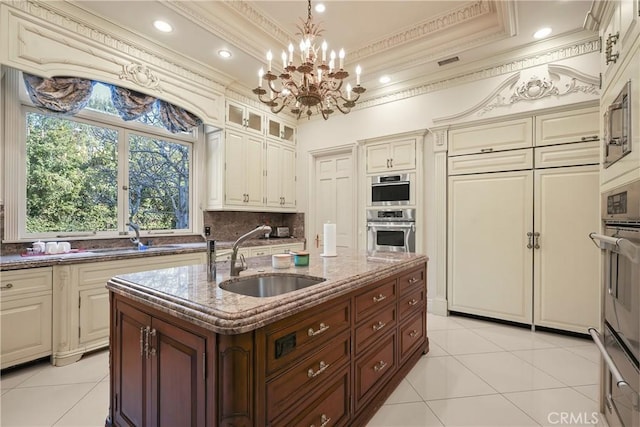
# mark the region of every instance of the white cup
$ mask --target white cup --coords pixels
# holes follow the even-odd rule
[[[40,241],[36,242],[34,242],[32,246],[33,246],[33,253],[36,254],[40,254],[45,252],[45,243]]]
[[[276,254],[272,255],[272,267],[275,269],[283,269],[288,268],[290,267],[291,259],[291,255],[289,254]]]
[[[45,248],[45,253],[48,254],[54,254],[58,253],[58,243],[56,242],[47,242]]]
[[[58,247],[57,249],[58,253],[69,253],[71,250],[70,242],[58,242]]]

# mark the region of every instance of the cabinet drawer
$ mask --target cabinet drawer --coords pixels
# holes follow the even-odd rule
[[[311,402],[301,410],[294,410],[294,417],[271,423],[272,426],[314,426],[318,427],[323,426],[346,426],[349,420],[350,402],[350,378],[348,366],[337,375],[337,379],[322,391],[311,398]]]
[[[349,300],[345,300],[332,307],[326,308],[312,316],[301,318],[295,316],[283,323],[277,323],[266,329],[267,354],[267,374],[270,375],[279,369],[290,365],[295,361],[300,360],[306,353],[339,334],[350,326],[350,307]]]
[[[449,157],[448,164],[449,175],[458,175],[514,170],[524,170],[533,168],[533,149],[524,149],[522,150],[514,150],[491,153]]]
[[[424,288],[419,288],[403,296],[399,300],[399,308],[398,306],[400,320],[403,320],[417,310],[420,309],[424,310],[424,305],[426,300],[425,295],[426,297]]]
[[[422,310],[403,324],[400,329],[400,359],[402,363],[406,357],[411,355],[421,344],[425,342],[426,332],[426,314],[425,310]]]
[[[249,257],[255,257],[259,256],[270,255],[271,253],[271,248],[269,247],[257,247],[253,248],[249,248]]]
[[[450,156],[468,154],[483,153],[531,147],[533,145],[532,130],[532,118],[525,118],[523,119],[511,120],[465,128],[451,130],[449,133],[449,141],[448,150]]]
[[[356,410],[358,410],[370,395],[374,394],[377,388],[382,385],[385,381],[394,371],[397,363],[395,349],[395,340],[396,334],[391,334],[379,346],[370,353],[356,361],[355,368],[355,389]]]
[[[534,160],[535,168],[542,168],[596,164],[600,163],[600,140],[590,142],[570,144],[565,144],[553,146],[535,148]]]
[[[356,353],[358,353],[369,346],[371,342],[377,340],[396,325],[396,308],[394,303],[383,308],[372,317],[356,328],[355,336],[356,346],[355,344]]]
[[[535,118],[536,126],[536,146],[542,146],[575,142],[599,140],[599,130],[600,120],[598,107],[582,109],[542,115]]]
[[[425,276],[426,272],[424,268],[419,268],[408,273],[398,278],[398,286],[399,290],[398,294],[402,295],[408,292],[412,292],[417,288],[424,288]]]
[[[350,354],[350,334],[345,332],[306,359],[298,363],[293,367],[267,384],[267,417],[271,420],[289,409],[299,397],[308,396],[312,389],[330,382],[349,360]]]
[[[390,302],[395,300],[396,292],[396,280],[391,280],[378,285],[355,298],[355,319],[356,323],[360,321],[373,313],[383,306]]]
[[[45,292],[52,293],[52,268],[41,268],[25,269],[10,271],[5,271],[1,273],[1,281],[0,294],[3,300],[14,295],[19,295],[37,292]]]

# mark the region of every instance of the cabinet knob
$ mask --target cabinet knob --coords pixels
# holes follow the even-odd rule
[[[418,335],[418,331],[416,330],[412,330],[408,335],[412,338],[414,338]]]
[[[9,289],[13,288],[14,285],[11,283],[7,283],[7,284],[2,286],[1,289]]]

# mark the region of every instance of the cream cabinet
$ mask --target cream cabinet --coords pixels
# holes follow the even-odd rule
[[[266,144],[266,173],[265,184],[266,205],[270,207],[291,208],[295,209],[296,205],[295,188],[295,179],[296,175],[295,170],[296,155],[294,147],[288,144],[284,144],[274,141],[268,140]]]
[[[448,155],[452,156],[482,153],[489,153],[498,151],[533,147],[533,120],[530,116],[526,118],[509,120],[454,129],[450,130],[448,136]]]
[[[616,1],[607,2],[605,6],[606,10],[603,18],[600,24],[601,45],[601,69],[603,72],[603,90],[607,90],[609,82],[613,80],[620,66],[631,53],[632,46],[636,40],[640,32],[639,23],[639,5],[637,0],[618,0]]]
[[[228,128],[233,128],[255,134],[264,135],[264,129],[265,113],[242,104],[231,101],[227,101],[226,108],[226,124]]]
[[[266,129],[268,138],[290,143],[295,143],[296,131],[295,126],[291,124],[281,120],[274,117],[267,117],[267,125]]]
[[[52,362],[57,366],[63,366],[79,360],[85,352],[105,347],[109,344],[109,307],[108,292],[105,286],[107,281],[115,275],[165,268],[206,263],[206,256],[203,252],[187,254],[166,255],[113,261],[105,261],[79,264],[53,266],[53,279],[55,284],[53,292],[53,350]],[[49,338],[51,341],[51,326],[48,327]],[[51,293],[49,293],[49,304],[51,304]]]
[[[225,204],[229,205],[250,206],[264,206],[263,194],[264,154],[264,144],[263,139],[246,133],[228,130],[225,133],[225,162],[226,182]]]
[[[416,168],[416,138],[412,138],[367,145],[366,150],[367,173],[380,173],[403,170],[410,170]]]
[[[2,272],[0,283],[0,325],[1,329],[0,344],[1,369],[51,355],[52,351],[52,267],[25,269]]]
[[[598,106],[589,108],[573,110],[541,115],[535,117],[535,146],[538,147],[559,144],[579,142],[599,141],[600,117]]]

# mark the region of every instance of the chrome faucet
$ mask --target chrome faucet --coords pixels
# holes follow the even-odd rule
[[[240,245],[242,243],[250,238],[260,235],[263,235],[272,231],[271,227],[266,225],[258,226],[258,227],[239,237],[234,243],[232,249],[232,253],[230,261],[230,276],[239,276],[239,272],[246,270],[247,267],[244,261],[244,256],[241,255],[241,261],[239,266],[236,266],[237,257],[237,253]]]
[[[130,240],[139,250],[142,245],[140,241],[140,227],[138,224],[130,222],[130,223],[125,224],[135,232],[135,237],[131,237]]]

